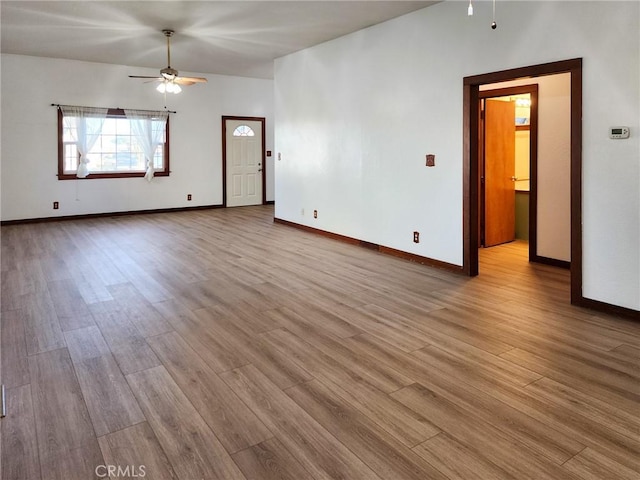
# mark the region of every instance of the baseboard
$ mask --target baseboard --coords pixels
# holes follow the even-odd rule
[[[640,321],[640,311],[631,309],[630,308],[618,306],[600,301],[582,297],[576,304],[578,306],[601,312],[622,317],[629,318],[633,320]]]
[[[464,274],[463,267],[445,262],[384,246],[347,236],[330,232],[305,225],[278,218],[274,218],[274,223],[278,223],[309,232],[325,237],[334,239],[346,243],[377,251],[381,253],[405,259],[410,261],[460,274]]]
[[[86,219],[133,215],[145,214],[166,213],[200,210],[205,210],[222,208],[222,205],[204,205],[202,206],[169,208],[126,211],[89,214],[72,215],[66,216],[46,217],[34,218],[4,221],[0,221],[0,226],[5,226],[22,224],[50,222],[71,220]]]
[[[275,204],[275,200],[268,200],[264,203],[268,205],[273,205]]]
[[[571,263],[567,261],[560,260],[547,257],[539,256],[536,255],[531,257],[530,261],[536,263],[548,265],[565,269],[571,269]]]
[[[277,223],[285,225],[316,234],[322,236],[342,241],[343,242],[356,245],[360,245],[360,240],[350,237],[319,229],[305,225],[274,217],[274,223]]]
[[[438,268],[460,274],[464,274],[463,267],[427,257],[422,256],[383,246],[379,246],[378,250],[382,253],[394,256],[432,267]]]

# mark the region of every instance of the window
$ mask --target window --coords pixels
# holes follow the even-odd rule
[[[245,125],[240,125],[234,130],[233,135],[234,137],[245,136],[254,136],[255,134],[253,130],[249,126]]]
[[[143,147],[144,142],[140,141],[132,124],[135,120],[127,118],[124,109],[109,109],[103,124],[98,118],[96,137],[86,157],[89,161],[87,165],[90,174],[85,178],[105,178],[144,177],[148,169]],[[71,179],[76,179],[80,157],[77,146],[78,133],[74,121],[65,120],[66,117],[73,118],[58,108],[58,129],[59,145],[58,178],[62,180]],[[153,161],[153,176],[169,176],[169,137],[168,130],[169,122],[167,117],[166,121],[151,121],[153,132],[159,134],[160,142],[155,151]]]

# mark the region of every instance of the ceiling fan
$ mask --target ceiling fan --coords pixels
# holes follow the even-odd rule
[[[170,29],[161,30],[167,38],[167,50],[168,66],[160,70],[160,77],[129,75],[130,78],[140,78],[160,82],[156,89],[162,93],[179,93],[181,89],[180,85],[188,86],[197,83],[206,83],[208,79],[201,77],[184,77],[178,76],[178,71],[170,66],[171,61],[170,50],[170,39],[173,35],[174,31]]]

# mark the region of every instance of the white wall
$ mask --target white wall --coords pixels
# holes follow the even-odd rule
[[[206,74],[209,83],[185,88],[181,94],[168,96],[168,108],[178,112],[170,118],[170,177],[156,177],[151,184],[140,178],[57,181],[57,112],[51,103],[119,108],[161,109],[165,106],[163,96],[154,90],[154,85],[128,78],[129,74],[156,75],[157,71],[142,68],[3,54],[1,58],[1,103],[3,120],[1,134],[1,217],[3,221],[57,216],[222,204],[222,158],[221,115],[229,115],[266,117],[266,149],[273,150],[273,81]],[[272,159],[267,159],[267,201],[274,198]],[[60,210],[52,210],[53,200],[60,203]],[[185,200],[189,192],[194,196],[192,201]],[[189,75],[202,75],[192,72],[180,72]]]
[[[571,74],[564,74],[538,78],[540,99],[539,108],[538,166],[537,229],[537,255],[544,257],[567,261],[571,261],[571,204],[570,200],[571,170]]]
[[[490,2],[477,2],[474,17],[466,17],[466,7],[460,2],[445,2],[277,60],[275,78],[276,151],[281,152],[282,160],[276,162],[276,216],[285,219],[459,265],[462,261],[462,79],[466,76],[579,57],[583,57],[583,295],[588,298],[640,310],[640,214],[639,182],[640,56],[638,40],[640,10],[639,2],[516,2],[498,2],[498,29],[490,30]],[[633,137],[624,141],[609,141],[606,130],[612,125],[630,125]],[[436,168],[424,167],[424,154],[436,153]],[[412,243],[412,231],[421,231],[421,244]],[[318,209],[318,218],[314,220],[309,211]]]
[[[515,132],[515,175],[518,180],[515,184],[516,191],[526,192],[530,192],[530,180],[524,180],[530,177],[530,130],[520,130]]]

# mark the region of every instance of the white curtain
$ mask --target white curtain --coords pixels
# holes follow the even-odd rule
[[[101,133],[104,122],[108,112],[106,108],[83,107],[77,106],[60,106],[62,112],[65,125],[71,128],[75,143],[80,156],[76,176],[83,179],[89,175],[88,166],[89,160],[87,156],[91,150]]]
[[[146,159],[146,167],[145,179],[150,183],[154,177],[154,158],[155,152],[158,146],[163,139],[163,135],[169,113],[166,111],[145,111],[125,109],[125,114],[130,123],[132,131],[138,141]]]

